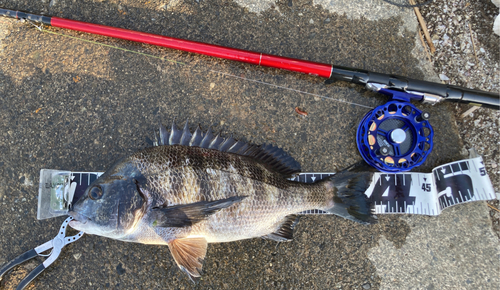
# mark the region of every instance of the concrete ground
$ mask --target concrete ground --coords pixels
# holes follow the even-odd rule
[[[0,149],[2,153],[0,163],[0,265],[55,236],[63,218],[38,221],[36,216],[39,170],[43,168],[89,171],[104,170],[117,159],[145,146],[146,137],[151,138],[159,120],[169,123],[175,118],[215,129],[255,143],[273,143],[285,149],[301,163],[303,171],[335,171],[361,159],[355,145],[356,126],[370,108],[383,104],[388,99],[365,91],[363,87],[342,83],[325,86],[322,79],[278,70],[259,67],[58,29],[41,32],[30,24],[0,18]],[[493,232],[489,209],[484,201],[448,208],[438,217],[416,216],[380,216],[378,225],[363,226],[335,217],[304,217],[296,228],[294,241],[280,244],[260,239],[209,245],[203,279],[194,286],[177,267],[166,247],[126,243],[88,235],[66,248],[57,261],[34,281],[30,289],[393,289],[499,289],[499,241]],[[115,0],[101,1],[41,0],[0,0],[0,6],[16,9],[268,53],[430,80],[439,81],[437,70],[428,60],[417,34],[417,22],[413,10],[398,8],[378,0],[325,1],[203,0]],[[456,111],[469,108],[448,104],[430,106],[418,104],[419,108],[430,111],[435,134],[435,149],[418,171],[428,172],[435,166],[464,158],[464,142]],[[13,289],[23,276],[37,266],[41,259],[16,268],[0,282],[0,289]],[[307,117],[298,116],[293,109],[298,106],[309,113]]]

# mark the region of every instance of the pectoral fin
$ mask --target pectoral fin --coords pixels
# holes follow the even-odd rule
[[[174,240],[168,244],[170,251],[180,269],[184,271],[190,278],[193,282],[197,282],[202,273],[203,261],[205,257],[207,249],[207,242],[205,238],[201,237],[195,238],[188,238],[178,239]]]
[[[160,227],[185,227],[190,226],[205,219],[209,216],[222,209],[230,206],[243,200],[246,196],[236,196],[225,199],[214,201],[203,201],[189,204],[154,208],[151,213],[153,224],[153,226]]]

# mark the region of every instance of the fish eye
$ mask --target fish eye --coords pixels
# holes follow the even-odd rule
[[[97,200],[101,198],[102,196],[102,190],[100,186],[95,186],[89,190],[88,196],[93,200]]]

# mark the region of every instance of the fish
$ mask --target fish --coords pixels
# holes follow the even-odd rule
[[[367,164],[356,164],[339,172],[329,179],[310,184],[289,180],[300,172],[300,164],[282,149],[271,144],[257,145],[213,134],[212,130],[202,131],[199,125],[193,133],[186,122],[183,129],[178,129],[174,121],[169,132],[161,123],[155,146],[142,149],[118,161],[88,187],[82,197],[70,208],[69,215],[74,218],[69,225],[79,231],[122,241],[158,245],[167,245],[177,265],[192,281],[197,282],[201,278],[203,264],[209,243],[220,243],[255,238],[263,238],[281,242],[292,240],[294,228],[300,215],[309,213],[334,214],[359,223],[368,224],[376,222],[376,218],[373,214],[374,208],[364,193],[372,180],[373,172]]]

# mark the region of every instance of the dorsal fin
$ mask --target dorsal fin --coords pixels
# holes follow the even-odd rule
[[[180,143],[182,145],[189,146],[190,140],[191,142],[192,135],[189,128],[188,119],[185,124],[184,128],[182,132]]]
[[[289,177],[300,172],[300,164],[290,156],[283,150],[270,144],[258,145],[251,144],[241,141],[236,140],[231,137],[222,137],[220,133],[214,136],[210,128],[204,133],[199,126],[192,134],[190,130],[187,120],[182,131],[178,129],[174,121],[169,132],[161,123],[159,130],[160,134],[159,138],[158,145],[181,145],[197,147],[216,150],[250,157],[267,166],[268,168],[281,174],[285,177]]]

